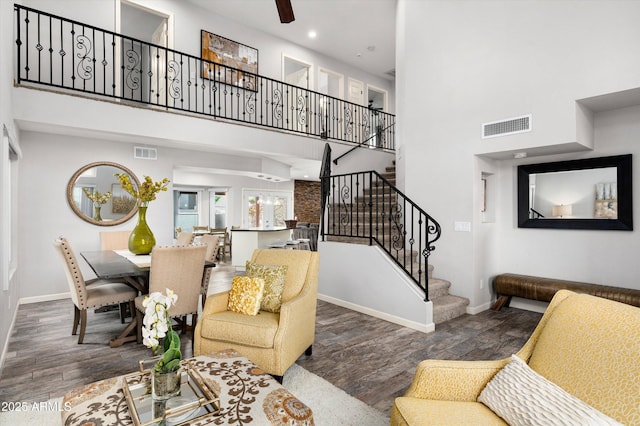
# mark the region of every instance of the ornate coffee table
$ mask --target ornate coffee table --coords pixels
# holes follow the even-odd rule
[[[279,383],[246,358],[232,349],[203,356],[199,356],[191,359],[191,363],[211,389],[218,395],[220,406],[220,414],[211,414],[192,421],[187,419],[182,423],[167,421],[167,426],[177,424],[194,426],[231,424],[240,425],[314,425],[312,411]],[[64,397],[62,406],[70,408],[62,413],[62,420],[65,425],[100,424],[109,425],[132,425],[133,423],[123,389],[124,375],[90,384],[70,391]]]

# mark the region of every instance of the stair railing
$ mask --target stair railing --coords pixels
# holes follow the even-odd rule
[[[16,80],[19,85],[44,87],[68,93],[78,93],[88,97],[130,102],[158,109],[183,112],[344,142],[357,144],[376,136],[376,148],[394,151],[395,147],[394,133],[395,115],[381,112],[375,118],[368,107],[351,103],[317,92],[235,68],[208,61],[198,57],[90,25],[15,4],[16,64]],[[379,134],[379,123],[386,123],[387,130]]]
[[[434,243],[441,237],[441,226],[427,213],[376,171],[361,172],[321,177],[322,181],[323,197],[327,197],[326,207],[323,212],[321,229],[322,241],[327,237],[343,237],[368,239],[370,244],[378,244],[407,274],[424,293],[424,300],[428,302],[428,258],[435,248]],[[326,187],[329,193],[324,193]]]

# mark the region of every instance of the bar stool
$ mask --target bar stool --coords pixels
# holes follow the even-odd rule
[[[310,239],[304,238],[300,238],[298,239],[299,243],[299,246],[298,246],[300,250],[310,250]]]
[[[285,249],[286,247],[286,243],[273,243],[268,246],[268,248],[273,249]]]
[[[300,241],[296,240],[290,240],[286,242],[286,247],[287,249],[298,250],[300,245]]]

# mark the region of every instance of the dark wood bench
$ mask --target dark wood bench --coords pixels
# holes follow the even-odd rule
[[[509,306],[512,296],[546,302],[550,302],[557,291],[561,289],[567,289],[579,293],[584,293],[640,307],[640,290],[579,282],[507,273],[494,277],[493,286],[498,298],[491,309],[499,311],[503,306]]]

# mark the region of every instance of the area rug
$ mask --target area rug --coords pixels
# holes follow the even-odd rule
[[[375,426],[389,425],[389,419],[386,415],[355,398],[323,379],[295,364],[286,372],[282,384],[294,395],[312,409],[316,426]],[[62,426],[61,420],[62,398],[56,398],[39,404],[31,401],[23,401],[20,405],[25,409],[21,411],[6,411],[4,407],[0,415],[0,425],[31,426]]]

